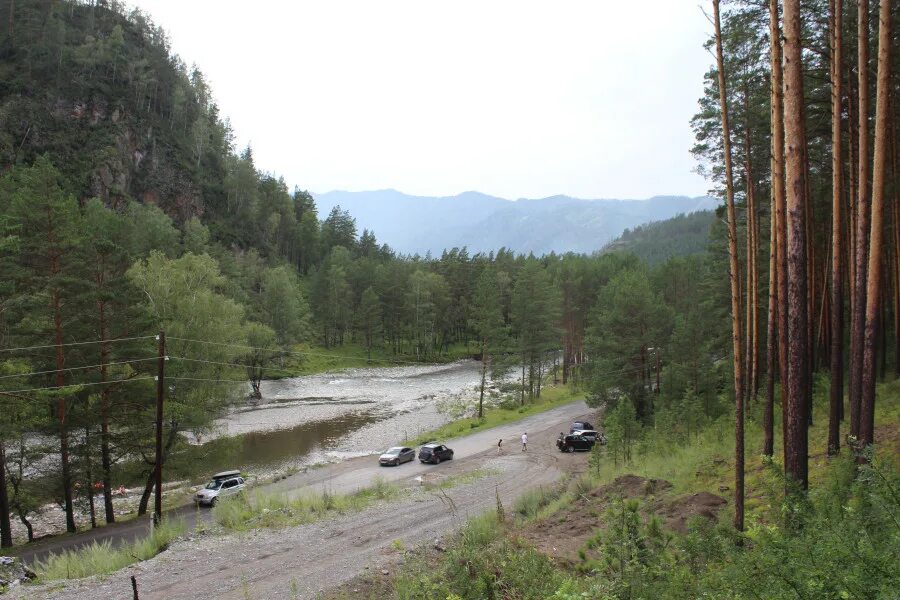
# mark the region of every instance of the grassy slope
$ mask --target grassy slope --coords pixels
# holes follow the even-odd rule
[[[705,491],[729,497],[733,494],[734,474],[734,453],[733,426],[727,418],[707,428],[687,445],[670,444],[643,450],[633,464],[615,464],[608,460],[602,460],[591,476],[600,484],[609,483],[618,476],[629,473],[649,478],[664,479],[673,484],[675,493],[685,494]],[[764,520],[771,505],[772,488],[783,485],[772,477],[773,469],[766,468],[768,462],[762,454],[763,433],[758,420],[749,420],[746,427],[745,458],[746,518],[749,526],[755,521]],[[880,456],[896,461],[898,454],[896,431],[900,423],[900,380],[880,386],[876,415],[876,427],[883,438],[888,431],[894,432],[880,449]],[[814,425],[809,429],[810,455],[809,473],[811,490],[821,484],[827,475],[829,460],[826,454],[827,434],[827,408],[823,399],[826,389],[820,388],[814,410]],[[776,405],[774,464],[781,465],[780,411]],[[751,414],[761,414],[763,398],[758,405],[751,407]]]

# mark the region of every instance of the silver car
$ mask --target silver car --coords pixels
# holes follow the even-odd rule
[[[227,471],[215,474],[210,482],[202,489],[198,491],[194,498],[195,505],[203,505],[214,506],[219,498],[227,497],[235,495],[241,492],[245,487],[245,481],[240,475],[240,471]]]
[[[379,457],[379,464],[382,466],[398,466],[405,462],[412,462],[415,458],[415,452],[412,448],[406,447],[392,447]]]
[[[602,445],[606,444],[607,442],[605,435],[595,430],[577,430],[571,435],[579,435],[584,437],[595,443]]]

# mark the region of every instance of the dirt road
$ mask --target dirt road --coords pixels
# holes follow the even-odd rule
[[[566,429],[572,421],[589,414],[584,403],[576,403],[454,441],[455,460],[434,467],[414,463],[390,469],[373,466],[370,457],[294,476],[269,488],[293,493],[325,488],[345,492],[367,486],[378,474],[409,488],[402,497],[347,516],[291,528],[182,540],[155,558],[122,570],[111,576],[16,590],[13,598],[119,599],[131,597],[130,575],[136,575],[142,600],[192,598],[212,592],[218,598],[248,599],[311,598],[346,581],[367,569],[393,568],[401,550],[442,537],[464,523],[466,519],[495,506],[497,493],[508,508],[524,490],[553,484],[566,469],[586,460],[585,454],[570,455],[559,453],[553,445],[558,432]],[[490,475],[440,493],[416,489],[422,476],[436,478],[464,473],[477,469],[485,469]],[[517,442],[522,430],[529,433],[529,452],[522,452]],[[498,455],[495,443],[500,436],[510,444]]]

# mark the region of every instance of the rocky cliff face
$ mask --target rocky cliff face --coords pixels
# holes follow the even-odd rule
[[[221,125],[210,112],[196,83],[181,63],[169,54],[164,35],[143,16],[135,13],[127,16],[100,3],[90,6],[74,2],[51,3],[22,0],[0,10],[7,22],[0,29],[0,172],[32,162],[37,155],[47,154],[66,177],[69,189],[80,198],[98,197],[113,207],[130,198],[157,205],[179,222],[204,213],[203,178],[222,181],[221,173],[200,173],[203,163],[191,152],[196,121],[211,121],[197,135],[207,135]],[[221,150],[202,140],[200,147]]]

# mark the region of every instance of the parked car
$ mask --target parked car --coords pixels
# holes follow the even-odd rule
[[[213,475],[212,479],[204,488],[197,492],[194,498],[195,504],[202,505],[215,506],[219,498],[227,497],[235,495],[241,492],[246,487],[245,481],[240,475],[240,471],[236,470],[231,470],[218,473]]]
[[[569,433],[573,434],[578,431],[593,430],[595,429],[591,423],[584,421],[577,421],[572,423]]]
[[[412,448],[406,447],[393,447],[384,452],[379,458],[379,464],[382,466],[398,466],[403,463],[412,461],[415,457],[415,452]]]
[[[419,451],[418,458],[423,463],[429,463],[438,464],[443,460],[453,460],[453,450],[442,444],[434,443],[430,443],[422,446]]]
[[[593,430],[578,430],[573,432],[572,431],[572,435],[580,435],[602,445],[606,443],[606,439],[603,433]]]
[[[591,450],[595,443],[594,441],[584,436],[572,434],[566,435],[561,434],[556,443],[559,450],[563,452],[575,452],[576,450],[587,451]]]

